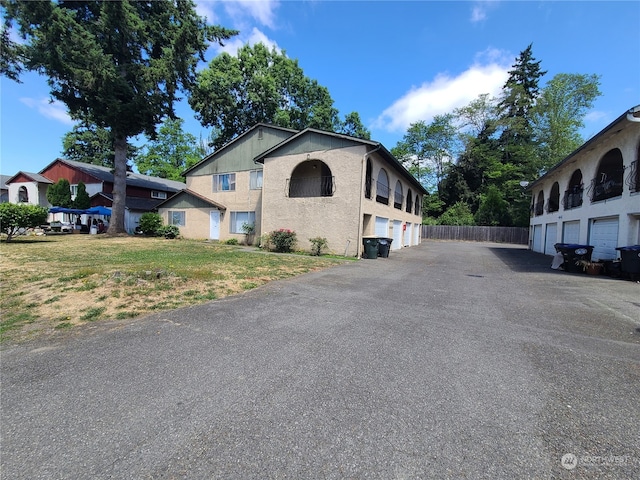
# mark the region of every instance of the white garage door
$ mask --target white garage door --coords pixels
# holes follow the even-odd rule
[[[397,220],[393,222],[393,236],[392,249],[398,249],[402,248],[402,222]]]
[[[375,221],[375,235],[379,237],[388,237],[389,233],[389,229],[388,224],[389,220],[388,218],[380,217],[376,216]]]
[[[412,236],[411,234],[412,228],[412,224],[408,223],[406,223],[404,229],[405,227],[404,238],[404,246],[410,246],[411,244],[411,240]]]
[[[542,229],[542,225],[534,225],[533,230],[533,239],[532,250],[536,252],[542,253],[543,251]]]
[[[595,246],[592,255],[592,259],[605,260],[614,259],[619,255],[616,250],[618,238],[619,221],[617,217],[614,218],[596,219],[591,220],[590,231],[589,244]]]
[[[562,243],[575,244],[579,244],[580,225],[580,221],[572,221],[563,223],[563,228]]]
[[[544,253],[548,255],[555,255],[556,251],[554,246],[557,242],[557,226],[556,222],[551,224],[547,224],[546,226],[545,245],[545,249]]]

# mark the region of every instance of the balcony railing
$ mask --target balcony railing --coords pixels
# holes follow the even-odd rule
[[[394,195],[394,208],[399,209],[401,210],[404,202],[404,196],[400,193],[396,192]]]
[[[542,202],[536,202],[534,208],[534,215],[537,216],[542,215],[544,212],[544,203]]]
[[[639,161],[637,160],[632,162],[629,174],[628,174],[626,182],[631,192],[640,192],[640,172]]]
[[[598,178],[594,178],[591,182],[589,189],[589,195],[592,202],[597,202],[622,195],[623,187],[622,175],[608,176],[606,175],[602,175]]]
[[[583,204],[583,188],[573,187],[565,191],[563,201],[563,209],[567,210],[579,207]]]
[[[332,196],[335,191],[335,177],[331,176],[324,176],[320,177],[295,177],[287,180],[287,188],[288,196],[293,198],[314,197],[323,197]]]

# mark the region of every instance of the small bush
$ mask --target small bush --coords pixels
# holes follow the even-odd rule
[[[226,240],[223,243],[227,245],[238,245],[239,243],[237,239],[235,238],[230,238]]]
[[[163,236],[168,239],[174,239],[179,237],[180,231],[178,227],[174,225],[162,225],[156,231],[157,236]]]
[[[276,252],[286,253],[292,251],[295,245],[297,240],[296,233],[291,230],[285,229],[281,229],[273,231],[269,235],[269,243],[273,245]]]
[[[141,215],[139,223],[139,227],[144,235],[153,236],[157,236],[159,230],[162,226],[162,217],[158,213],[146,212]]]
[[[320,256],[323,248],[327,248],[328,246],[328,242],[326,238],[322,237],[317,237],[313,238],[308,239],[312,244],[312,248],[311,253],[316,256]]]

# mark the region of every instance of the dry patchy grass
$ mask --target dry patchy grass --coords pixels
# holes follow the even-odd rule
[[[46,237],[20,237],[9,243],[1,243],[0,339],[16,341],[104,319],[129,319],[152,312],[172,309],[205,302],[251,289],[270,281],[288,277],[334,265],[342,260],[323,257],[272,254],[209,242],[132,237],[112,237],[89,235],[66,235]]]

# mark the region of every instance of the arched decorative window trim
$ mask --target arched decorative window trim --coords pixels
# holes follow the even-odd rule
[[[582,173],[580,169],[576,169],[572,174],[567,189],[564,194],[563,201],[563,206],[566,211],[581,206],[583,202],[583,195],[584,187],[582,177]]]
[[[592,202],[597,202],[616,197],[621,196],[623,192],[623,187],[624,167],[622,153],[618,148],[614,148],[606,153],[599,162],[597,171],[595,176],[592,180],[589,189],[589,197]]]
[[[367,158],[366,168],[365,181],[365,198],[370,199],[372,198],[372,163],[370,158]]]
[[[411,188],[409,188],[408,191],[406,199],[406,207],[405,211],[408,213],[412,213],[413,201],[413,193]]]
[[[381,168],[378,174],[376,186],[376,201],[383,204],[388,205],[389,203],[389,195],[390,191],[389,182],[389,177],[384,168]]]
[[[555,212],[559,210],[560,200],[560,191],[558,182],[554,182],[552,186],[548,201],[547,202],[547,212],[551,213]]]
[[[543,215],[544,211],[544,193],[542,189],[538,194],[534,209],[534,212],[535,216]]]
[[[286,190],[287,196],[291,198],[326,197],[333,196],[336,188],[335,182],[335,178],[332,174],[330,168],[322,161],[313,159],[300,162],[293,170],[291,176],[287,181]]]
[[[395,187],[394,194],[394,208],[401,210],[404,202],[404,199],[402,183],[398,180]]]
[[[28,189],[24,186],[20,186],[18,190],[18,203],[27,203],[29,202],[29,198]]]

